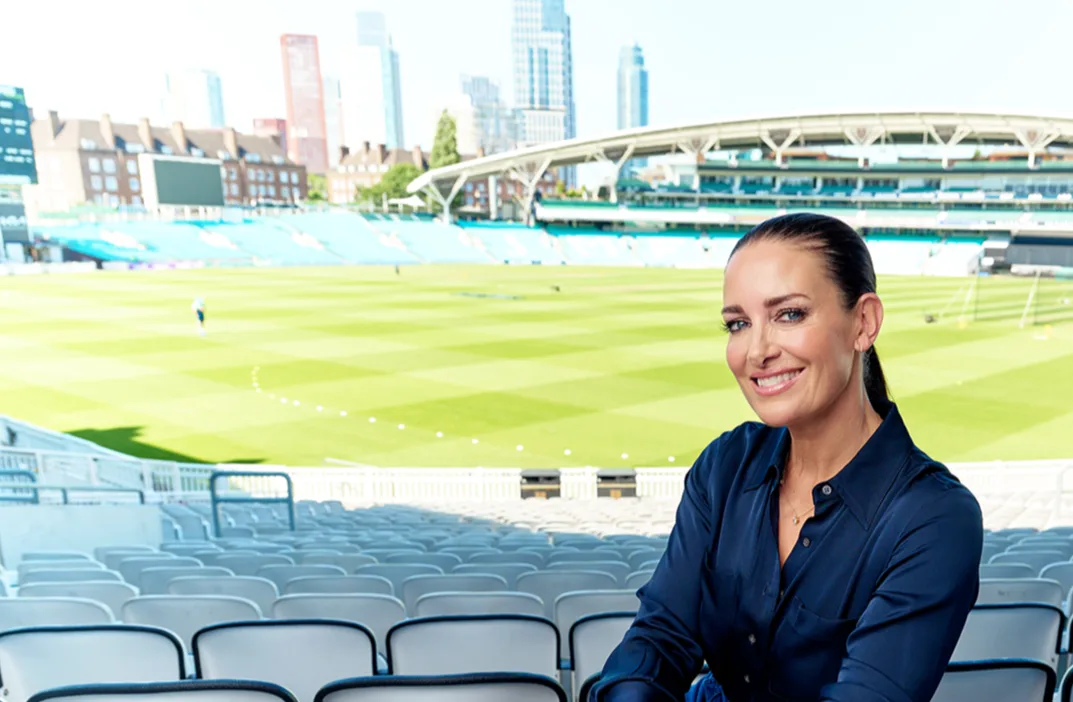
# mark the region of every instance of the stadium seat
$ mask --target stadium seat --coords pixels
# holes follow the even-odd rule
[[[637,590],[648,583],[655,571],[653,570],[642,570],[629,574],[624,581],[624,588],[630,590]]]
[[[258,606],[264,616],[270,613],[279,593],[276,587],[271,581],[253,576],[186,576],[170,581],[167,595],[221,595],[235,597],[251,601]]]
[[[108,551],[104,558],[104,568],[121,572],[119,567],[122,562],[127,559],[140,558],[150,558],[167,559],[176,558],[175,554],[160,552],[147,552],[139,550],[120,549]]]
[[[253,681],[215,681],[188,680],[170,683],[79,685],[45,691],[32,697],[29,702],[297,702],[293,695],[279,686]]]
[[[558,632],[552,623],[544,618],[519,615],[473,615],[454,617],[431,617],[404,621],[395,625],[387,634],[387,654],[390,673],[396,675],[441,675],[506,671],[539,674],[555,679],[558,674]]]
[[[975,606],[970,612],[951,659],[957,662],[1006,658],[1025,658],[1041,661],[1056,669],[1064,618],[1062,610],[1052,605],[1018,604],[988,604]]]
[[[153,547],[144,545],[117,545],[115,546],[104,546],[95,548],[93,552],[93,558],[99,562],[104,563],[106,556],[112,553],[152,553],[156,551]]]
[[[422,564],[379,563],[374,565],[362,566],[354,572],[358,575],[374,575],[386,578],[391,581],[395,594],[401,596],[403,589],[403,582],[408,578],[419,575],[444,575],[443,570],[437,566]]]
[[[286,595],[297,594],[371,594],[394,595],[394,589],[390,581],[383,577],[370,575],[336,575],[334,576],[309,576],[296,578],[287,582],[282,594]]]
[[[561,633],[569,633],[575,622],[590,615],[607,613],[638,612],[640,602],[635,592],[626,590],[571,591],[559,596],[554,602],[554,622]],[[563,636],[560,653],[561,659],[569,661],[569,636]]]
[[[179,595],[149,595],[134,598],[125,603],[120,616],[124,622],[160,627],[178,635],[189,652],[193,635],[200,629],[222,622],[260,620],[263,613],[253,602],[235,597],[216,595],[183,596]]]
[[[979,593],[976,604],[1027,603],[1040,603],[1052,605],[1061,609],[1065,598],[1066,592],[1058,582],[1054,580],[1015,578],[1017,579],[981,579]]]
[[[40,561],[62,561],[85,560],[91,560],[89,555],[85,553],[73,551],[69,551],[50,550],[48,551],[28,551],[21,554],[21,562]]]
[[[462,559],[457,555],[449,553],[419,553],[415,554],[408,553],[404,554],[390,554],[382,561],[389,564],[393,563],[408,564],[425,564],[438,567],[446,573],[450,572],[452,568],[463,563]]]
[[[69,597],[35,597],[31,598],[0,598],[0,631],[26,627],[110,624],[115,618],[107,606],[93,600]]]
[[[543,601],[545,606],[545,616],[554,622],[554,606],[557,598],[567,592],[590,590],[612,590],[618,587],[616,580],[613,576],[607,573],[592,571],[542,571],[534,573],[529,573],[519,576],[516,583],[516,590],[536,595]]]
[[[120,562],[119,571],[125,581],[137,587],[141,588],[141,576],[144,570],[163,567],[176,568],[203,567],[202,563],[196,559],[187,557],[173,557],[166,560],[166,564],[162,563],[160,558],[127,558]]]
[[[1030,566],[1024,564],[1014,563],[992,564],[981,564],[979,571],[981,579],[996,579],[1027,578],[1032,579],[1037,577],[1037,572]]]
[[[68,685],[95,683],[176,681],[185,677],[184,658],[180,641],[171,633],[154,628],[117,624],[105,626],[39,627],[0,632],[0,677],[7,702],[23,702],[40,691]]]
[[[227,569],[217,566],[199,566],[159,567],[153,567],[142,570],[140,574],[140,595],[168,594],[168,585],[174,580],[181,577],[229,577],[235,575]]]
[[[560,562],[549,563],[545,568],[545,572],[554,572],[566,570],[571,571],[595,571],[607,573],[613,577],[617,583],[622,583],[632,570],[626,563],[615,561],[578,561]]]
[[[314,702],[504,702],[567,702],[566,694],[556,682],[542,675],[529,675],[510,673],[437,676],[378,676],[337,681],[328,685],[317,694]]]
[[[593,675],[601,672],[607,659],[622,640],[635,618],[635,612],[610,612],[585,616],[572,623],[568,631],[569,653],[575,688],[580,687],[583,682]]]
[[[1033,568],[1037,577],[1044,567],[1054,563],[1066,562],[1070,559],[1059,551],[1041,551],[1034,550],[1030,551],[1006,552],[992,557],[988,564],[1007,564],[1020,563]]]
[[[418,598],[413,608],[413,616],[418,617],[474,615],[516,614],[544,617],[544,604],[537,596],[526,593],[512,592],[440,592],[427,594]]]
[[[130,599],[138,595],[138,590],[129,584],[120,582],[94,582],[50,583],[25,584],[18,589],[18,597],[31,598],[51,597],[87,599],[103,604],[115,615],[120,612],[123,604]]]
[[[255,554],[239,555],[229,554],[216,557],[212,559],[212,565],[228,568],[237,575],[256,576],[261,568],[272,565],[294,565],[294,561],[290,557],[279,554]]]
[[[328,683],[345,678],[373,675],[376,671],[376,647],[373,634],[366,628],[351,622],[316,620],[266,621],[221,624],[205,628],[193,635],[193,650],[197,677],[204,679],[244,679],[266,681],[280,685],[291,691],[300,702],[311,702],[319,689]]]
[[[372,631],[377,641],[378,649],[381,653],[386,652],[386,637],[392,626],[405,619],[406,613],[403,603],[396,598],[384,595],[364,594],[298,594],[281,596],[275,603],[272,610],[274,619],[333,619],[358,623]]]
[[[286,584],[291,580],[302,577],[325,576],[346,576],[345,572],[341,567],[330,565],[271,565],[260,568],[255,575],[272,581],[280,592],[284,592]]]
[[[101,570],[105,569],[105,565],[97,561],[87,560],[76,560],[72,561],[54,560],[43,560],[41,561],[25,561],[19,564],[16,570],[20,581],[30,572],[44,570],[48,571],[63,570]]]
[[[299,552],[296,556],[298,564],[307,565],[315,565],[320,564],[333,565],[341,568],[348,574],[354,574],[361,566],[374,564],[378,562],[375,558],[364,554],[353,554],[347,553],[331,555],[314,553],[308,554]]]
[[[931,702],[1051,702],[1055,688],[1056,678],[1055,671],[1042,662],[1024,659],[1005,659],[949,663]]]
[[[60,570],[43,569],[39,570],[29,570],[19,578],[19,585],[23,586],[38,583],[50,583],[99,582],[108,581],[121,582],[122,578],[120,574],[114,571],[98,569],[66,569]]]
[[[477,554],[469,559],[468,565],[481,564],[505,564],[509,565],[524,564],[528,564],[541,569],[545,564],[545,559],[540,554],[536,553],[520,551],[514,551],[505,553],[495,553]]]
[[[528,563],[484,563],[476,562],[459,565],[452,570],[452,574],[489,574],[501,577],[507,582],[509,590],[516,586],[517,577],[524,573],[537,572],[537,567]]]
[[[485,574],[452,574],[448,575],[420,575],[407,578],[403,583],[401,595],[408,612],[413,612],[417,601],[423,595],[440,592],[500,592],[508,590],[508,585],[505,579],[497,575]]]

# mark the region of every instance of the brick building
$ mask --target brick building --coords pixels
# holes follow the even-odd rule
[[[307,192],[306,168],[291,162],[275,138],[238,133],[233,128],[188,130],[179,121],[168,127],[153,126],[146,117],[136,124],[114,123],[106,113],[98,120],[62,119],[53,111],[44,119],[35,119],[31,126],[39,174],[38,184],[33,191],[34,209],[39,212],[65,210],[75,205],[90,203],[111,207],[143,205],[137,154],[150,153],[179,157],[220,159],[226,205],[246,205],[265,203],[284,204],[304,200]]]

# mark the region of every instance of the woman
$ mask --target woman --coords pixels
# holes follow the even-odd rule
[[[983,535],[981,512],[972,494],[942,466],[915,447],[895,405],[890,401],[874,344],[884,318],[871,258],[861,237],[841,220],[814,214],[793,214],[768,220],[747,233],[733,250],[725,272],[722,316],[728,336],[726,360],[760,423],[748,422],[718,437],[702,453],[689,472],[668,547],[650,582],[639,591],[641,604],[636,620],[610,657],[590,699],[605,702],[683,700],[743,702],[786,700],[849,702],[930,702],[978,592],[978,567]],[[712,672],[689,689],[705,660]]]

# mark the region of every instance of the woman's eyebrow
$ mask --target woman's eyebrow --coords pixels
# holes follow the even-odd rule
[[[768,308],[775,307],[788,301],[797,298],[811,299],[803,293],[792,293],[767,299],[764,304]],[[739,305],[730,305],[722,308],[721,314],[744,314],[743,308]]]

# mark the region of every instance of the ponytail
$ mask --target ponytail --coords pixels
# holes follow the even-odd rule
[[[876,350],[873,345],[864,353],[863,364],[863,378],[867,397],[873,408],[882,414],[882,409],[890,403],[889,393],[883,370]]]

